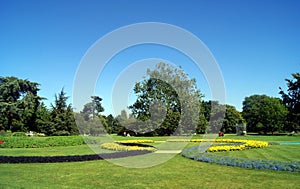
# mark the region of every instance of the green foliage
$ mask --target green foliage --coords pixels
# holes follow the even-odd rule
[[[280,91],[279,93],[280,95],[281,93],[283,102],[289,111],[289,112],[287,116],[286,129],[290,131],[300,131],[300,75],[299,73],[296,73],[292,74],[293,79],[284,79],[286,80],[288,89],[286,94],[280,87]]]
[[[201,105],[202,111],[200,112],[199,125],[201,124],[202,127],[201,131],[203,132],[197,132],[199,133],[203,133],[208,130],[209,131],[213,133],[217,133],[220,130],[227,133],[235,133],[236,131],[236,126],[246,121],[243,118],[241,112],[237,111],[235,107],[230,105],[223,105],[216,101],[202,101]],[[212,112],[212,108],[213,106],[213,110]]]
[[[37,126],[36,119],[36,112],[40,102],[42,98],[37,95],[39,83],[31,82],[27,80],[19,79],[15,77],[0,77],[0,130],[23,131],[36,130]]]
[[[247,123],[247,130],[255,132],[262,132],[266,134],[268,132],[272,132],[272,135],[275,131],[279,131],[283,129],[284,122],[285,120],[285,116],[287,115],[287,111],[283,104],[281,103],[280,99],[263,95],[253,95],[249,97],[246,97],[243,103],[243,111],[242,113]]]
[[[196,88],[196,79],[189,79],[188,77],[180,67],[176,67],[176,68],[164,63],[159,63],[154,70],[148,70],[146,79],[135,84],[134,91],[138,98],[134,104],[129,107],[134,115],[138,120],[134,129],[137,133],[145,135],[160,135],[183,134],[190,134],[195,132],[198,121],[199,109],[199,99],[203,96]],[[161,115],[166,115],[162,119]],[[152,107],[154,111],[150,111]]]
[[[71,106],[71,104],[67,105],[67,100],[68,98],[65,93],[63,88],[60,93],[57,95],[55,95],[55,100],[54,104],[55,105],[51,104],[52,110],[50,114],[50,121],[53,123],[50,125],[50,129],[48,129],[48,135],[54,135],[58,136],[63,135],[63,136],[70,135],[75,135],[79,133],[75,122],[73,110]]]
[[[54,133],[55,131],[54,123],[52,122],[51,121],[51,113],[46,107],[44,104],[45,103],[41,103],[38,108],[36,113],[37,119],[37,123],[38,127],[37,128],[37,132],[42,133],[43,133],[49,136],[50,135]]]
[[[81,134],[86,135],[98,136],[99,135],[109,133],[109,135],[112,131],[112,128],[110,128],[105,116],[102,116],[100,113],[105,110],[104,109],[101,104],[102,98],[101,98],[97,96],[91,96],[92,100],[93,101],[86,104],[85,103],[83,110],[79,113],[75,113],[76,123],[77,125]]]
[[[236,126],[245,122],[244,117],[243,119],[242,114],[238,111],[237,111],[235,107],[230,105],[226,105],[226,110],[224,119],[223,124],[221,130],[227,133],[236,133]]]
[[[104,111],[104,109],[101,104],[102,98],[101,98],[97,96],[91,96],[92,100],[93,101],[86,104],[85,103],[83,110],[79,113],[83,114],[85,121],[87,121],[100,115],[100,113]]]
[[[115,119],[111,114],[107,116],[106,119],[107,124],[109,129],[109,133],[108,131],[109,134],[115,133],[118,133],[118,121],[119,120]]]
[[[0,136],[0,140],[4,141],[4,143],[0,145],[0,148],[41,148],[45,147],[64,146],[73,146],[80,145],[84,144],[84,139],[80,136],[71,136],[65,137],[61,136],[45,137],[29,137],[25,135],[20,136],[19,134],[17,135],[3,137],[5,136]]]

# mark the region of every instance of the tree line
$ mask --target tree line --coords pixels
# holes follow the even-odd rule
[[[242,112],[240,112],[233,106],[226,104],[220,104],[216,101],[203,101],[204,95],[196,88],[196,79],[189,79],[180,67],[173,67],[164,63],[159,63],[154,70],[147,69],[147,77],[142,81],[135,84],[134,91],[137,97],[135,103],[128,107],[132,113],[128,114],[124,109],[118,116],[108,115],[109,116],[102,115],[104,109],[101,103],[103,98],[96,96],[91,96],[91,101],[85,104],[80,112],[74,112],[72,105],[67,103],[68,97],[63,89],[55,95],[54,101],[48,109],[43,102],[44,98],[38,95],[40,85],[38,83],[14,77],[0,77],[0,130],[15,132],[26,132],[31,131],[45,134],[49,136],[56,135],[75,135],[80,134],[93,135],[117,133],[121,135],[128,132],[132,135],[139,135],[148,136],[180,134],[203,133],[207,132],[216,133],[220,130],[226,133],[235,133],[237,125],[247,127],[247,131],[265,133],[300,131],[300,73],[292,74],[292,79],[286,79],[288,89],[285,92],[281,87],[279,90],[280,98],[271,97],[266,95],[252,95],[244,99]]]

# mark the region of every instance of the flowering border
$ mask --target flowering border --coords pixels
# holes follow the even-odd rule
[[[126,140],[116,141],[119,143],[154,143],[154,140],[151,140],[145,139],[143,140]]]
[[[218,139],[214,140],[204,139],[200,139],[182,140],[178,140],[174,139],[176,140],[168,140],[168,142],[207,142],[216,143],[219,145],[213,145],[209,147],[206,151],[207,152],[215,152],[228,151],[245,150],[253,148],[259,148],[268,147],[269,145],[269,143],[264,141],[246,140],[225,139]]]
[[[300,161],[295,161],[287,162],[275,160],[268,160],[252,159],[222,156],[211,153],[206,153],[208,152],[202,153],[200,151],[200,146],[194,146],[183,150],[182,155],[183,156],[187,158],[192,159],[203,162],[212,163],[229,166],[235,166],[243,168],[250,168],[262,170],[288,171],[291,172],[300,172]]]
[[[125,142],[119,141],[121,142],[114,142],[104,143],[100,145],[101,148],[116,151],[135,151],[139,150],[144,151],[152,151],[152,152],[157,150],[157,149],[151,146],[142,145],[138,145],[139,143],[140,142],[131,143],[127,141]]]

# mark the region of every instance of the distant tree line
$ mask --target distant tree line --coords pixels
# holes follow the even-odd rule
[[[53,102],[48,109],[42,101],[46,99],[38,95],[39,87],[38,83],[14,77],[0,77],[0,130],[15,132],[25,132],[32,131],[45,134],[49,136],[54,135],[76,135],[80,134],[89,135],[109,134],[116,133],[120,135],[127,133],[134,135],[154,136],[171,135],[175,133],[179,134],[196,133],[215,133],[220,130],[226,133],[235,133],[237,125],[243,125],[247,126],[247,131],[252,132],[266,133],[300,131],[300,77],[299,73],[292,74],[293,79],[286,79],[287,83],[287,91],[284,91],[281,87],[279,93],[282,98],[277,98],[264,95],[253,95],[245,98],[243,102],[243,109],[240,113],[235,107],[230,105],[220,104],[216,101],[205,101],[202,99],[204,95],[196,88],[196,80],[188,78],[180,67],[175,68],[163,63],[159,63],[154,70],[147,70],[148,77],[135,85],[134,89],[137,99],[135,103],[128,107],[132,113],[128,114],[124,109],[119,116],[107,115],[109,116],[102,115],[104,109],[101,103],[103,99],[98,96],[91,96],[91,101],[84,105],[83,109],[79,112],[74,111],[71,104],[67,104],[68,98],[63,88],[56,96]],[[161,103],[156,106],[156,111],[151,111],[156,102]],[[162,120],[159,115],[165,115]]]

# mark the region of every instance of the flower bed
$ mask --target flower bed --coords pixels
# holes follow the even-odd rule
[[[137,144],[137,142],[135,145],[131,145],[135,143],[123,142],[112,142],[108,143],[104,143],[100,145],[101,148],[110,150],[119,151],[126,151],[139,150],[156,151],[156,148],[149,146],[142,146]],[[130,145],[125,145],[128,143]]]
[[[124,151],[112,153],[97,154],[85,155],[64,156],[0,156],[0,163],[48,163],[69,162],[76,162],[83,161],[100,160],[107,159],[122,158],[132,156],[142,155],[145,154],[150,153],[150,151],[142,150],[136,150],[134,151]]]
[[[263,170],[268,170],[285,171],[296,172],[300,172],[300,161],[294,162],[286,162],[274,160],[265,160],[253,159],[239,158],[223,156],[216,155],[211,153],[199,153],[199,146],[194,146],[196,147],[191,147],[186,149],[182,152],[182,156],[199,161],[203,162],[214,163],[222,165],[232,166],[236,166],[244,168],[253,168]]]
[[[118,141],[116,142],[123,143],[154,143],[154,140],[148,140],[144,139],[146,140],[126,140]]]
[[[252,148],[259,148],[266,147],[269,145],[268,142],[251,140],[244,140],[224,139],[215,139],[217,140],[210,139],[212,140],[204,139],[193,139],[189,140],[168,140],[168,142],[207,142],[218,143],[222,145],[213,145],[206,150],[208,152],[216,152],[227,151],[244,150]]]

